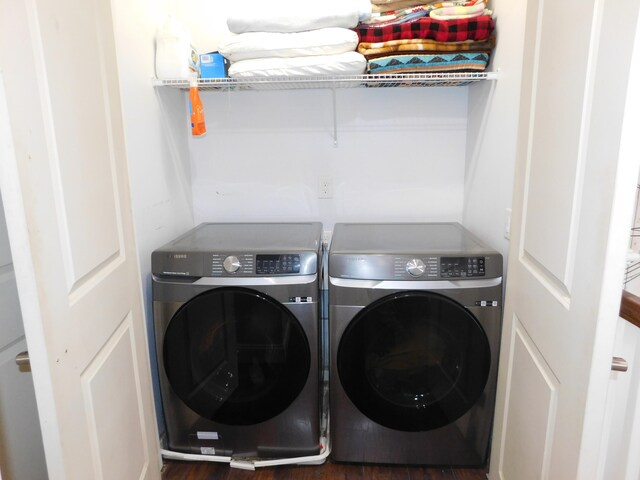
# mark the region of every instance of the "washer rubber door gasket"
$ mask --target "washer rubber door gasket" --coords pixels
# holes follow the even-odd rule
[[[340,382],[350,400],[367,417],[383,426],[400,431],[427,431],[450,424],[466,413],[480,398],[487,382],[491,361],[489,342],[485,333],[478,321],[465,307],[443,295],[427,291],[406,291],[387,296],[362,309],[348,325],[341,338],[337,354],[337,366]]]

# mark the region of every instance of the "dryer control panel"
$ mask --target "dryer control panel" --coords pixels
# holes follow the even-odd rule
[[[291,275],[309,275],[317,272],[317,255],[313,252],[267,253],[260,253],[252,254],[230,252],[226,253],[216,253],[211,255],[211,266],[209,272],[205,272],[205,276],[222,277],[233,276],[268,276]]]
[[[256,255],[256,274],[289,274],[300,273],[301,263],[300,254],[275,254],[271,255],[266,254],[262,255]]]
[[[310,275],[317,274],[319,261],[318,256],[315,252],[302,252],[280,253],[273,252],[265,253],[225,252],[215,253],[184,251],[186,252],[154,252],[152,259],[152,271],[155,276],[191,279],[198,277],[255,277],[297,275]]]
[[[485,276],[485,257],[441,257],[440,262],[440,276],[444,278],[477,277],[481,277]]]
[[[497,278],[502,276],[502,259],[500,255],[495,253],[489,253],[485,255],[478,254],[472,255],[394,255],[338,254],[330,255],[329,262],[329,276],[334,278],[380,280],[411,280],[421,281],[479,279]]]

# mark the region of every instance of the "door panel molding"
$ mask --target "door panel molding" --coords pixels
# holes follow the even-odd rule
[[[507,479],[528,479],[547,478],[549,471],[551,453],[553,444],[552,439],[556,421],[559,382],[536,347],[518,318],[514,315],[513,322],[514,326],[510,349],[513,353],[507,366],[510,389],[510,394],[505,404],[504,419],[504,438],[510,437],[500,457],[500,477]],[[539,425],[547,425],[542,430]]]
[[[529,101],[530,109],[523,211],[522,250],[526,252],[571,291],[572,277],[578,233],[589,126],[590,100],[593,88],[595,70],[593,56],[587,50],[588,30],[579,41],[587,44],[574,50],[568,47],[577,42],[575,38],[562,42],[550,38],[566,38],[559,33],[558,8],[571,11],[571,5],[554,5],[547,14],[543,0],[531,7],[530,13],[536,12],[536,39],[533,43],[532,74],[532,84]],[[566,52],[562,55],[557,53],[558,48]],[[575,67],[575,62],[579,62],[581,66]],[[582,75],[583,69],[588,74]]]
[[[116,270],[122,266],[125,262],[126,258],[118,251],[98,265],[92,270],[72,284],[69,293],[69,304],[73,305],[79,301],[88,294],[94,287],[98,287],[100,283]]]
[[[519,260],[523,266],[532,276],[536,278],[539,283],[545,287],[550,294],[554,296],[565,309],[569,309],[571,305],[571,295],[566,285],[564,284],[533,257],[526,251],[522,252]]]
[[[132,315],[130,311],[120,326],[83,373],[81,377],[89,437],[93,456],[96,479],[127,478],[143,478],[149,463],[147,443],[144,432],[148,429],[143,414],[140,376],[135,363],[135,348],[134,333],[132,329]],[[127,405],[138,404],[137,412],[129,411],[128,421],[115,424],[105,412],[127,410]],[[137,466],[113,460],[131,456],[141,461]],[[115,444],[112,440],[115,436],[120,439]],[[117,384],[117,392],[112,391]],[[121,372],[127,373],[124,377]]]

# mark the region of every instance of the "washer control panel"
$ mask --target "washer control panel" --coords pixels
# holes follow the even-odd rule
[[[440,277],[445,278],[476,277],[481,277],[485,276],[485,257],[441,257],[440,262]]]
[[[299,254],[258,254],[256,257],[256,274],[289,274],[300,273],[301,263]]]
[[[250,276],[307,275],[317,273],[317,257],[314,252],[264,253],[248,254],[228,252],[211,254],[211,261],[208,272],[201,276],[225,277]]]
[[[153,274],[158,276],[190,278],[203,277],[254,277],[312,275],[317,274],[320,263],[319,252],[309,251],[302,251],[278,252],[270,251],[249,253],[228,251],[229,252],[154,252],[152,258]]]

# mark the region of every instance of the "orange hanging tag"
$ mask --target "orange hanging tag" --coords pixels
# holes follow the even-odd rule
[[[199,96],[198,87],[197,74],[193,73],[190,77],[190,92],[189,96],[190,100],[190,114],[192,133],[193,136],[201,136],[206,133],[206,129],[203,105]]]

